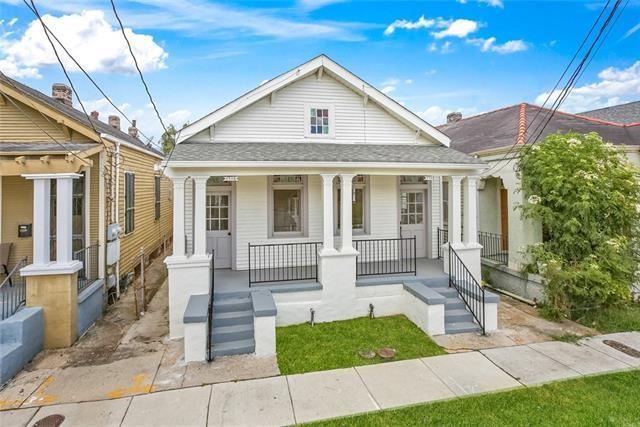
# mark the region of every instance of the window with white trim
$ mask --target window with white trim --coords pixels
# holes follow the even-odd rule
[[[306,208],[306,180],[304,176],[300,175],[276,175],[271,177],[270,187],[270,229],[271,235],[276,237],[297,236],[303,235],[305,230]]]
[[[155,220],[159,220],[161,215],[161,177],[159,176],[155,176],[154,179],[154,194]]]
[[[132,172],[125,172],[125,234],[133,232],[135,227],[135,174]]]
[[[310,137],[334,137],[333,107],[325,105],[307,105],[305,115],[305,136]]]
[[[368,226],[367,222],[368,214],[368,177],[364,175],[358,175],[353,179],[351,196],[352,204],[352,229],[355,234],[366,234]],[[341,211],[341,197],[340,180],[337,176],[334,180],[334,198],[335,202],[334,213],[335,235],[340,233]]]

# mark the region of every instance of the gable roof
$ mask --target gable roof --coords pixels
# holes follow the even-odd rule
[[[578,113],[578,115],[594,118],[611,122],[623,124],[640,124],[640,101],[635,101],[624,104]]]
[[[452,139],[451,147],[466,153],[477,153],[510,147],[516,142],[520,144],[531,143],[533,136],[537,136],[539,132],[538,126],[551,110],[527,103],[522,103],[463,119],[457,122],[442,125],[437,128],[448,135]],[[625,145],[640,146],[640,126],[604,122],[600,120],[557,111],[538,139],[542,139],[552,133],[573,131],[581,133],[596,132],[607,141],[617,145]]]
[[[309,76],[317,72],[326,72],[340,82],[368,99],[372,100],[387,112],[414,130],[422,132],[425,136],[436,143],[448,146],[450,141],[448,137],[418,116],[328,57],[323,54],[270,80],[230,102],[187,126],[180,131],[177,142],[179,144],[196,134],[277,91],[301,79]]]
[[[0,83],[4,83],[35,101],[41,103],[63,115],[85,126],[91,127],[91,123],[98,132],[107,138],[111,137],[120,142],[125,142],[145,151],[157,157],[164,158],[164,154],[134,137],[99,120],[95,120],[87,117],[84,113],[57,100],[41,92],[5,75],[4,73],[0,73]]]

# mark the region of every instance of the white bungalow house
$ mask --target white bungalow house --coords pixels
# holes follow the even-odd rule
[[[182,129],[164,171],[174,182],[174,252],[166,261],[169,272],[170,336],[185,338],[185,359],[202,360],[208,352],[217,355],[241,353],[273,354],[275,350],[275,326],[313,321],[322,322],[372,315],[405,314],[430,335],[468,331],[489,331],[497,328],[497,297],[480,287],[480,249],[476,233],[476,184],[485,164],[477,159],[449,148],[450,138],[323,54],[263,84]],[[448,205],[449,244],[444,244],[444,263],[437,260],[438,248],[437,229],[442,225],[442,180],[449,182]],[[208,302],[214,304],[207,317]]]

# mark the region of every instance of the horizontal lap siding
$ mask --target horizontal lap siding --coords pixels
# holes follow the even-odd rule
[[[75,131],[70,132],[70,139],[61,126],[53,119],[45,116],[36,110],[27,105],[12,99],[19,107],[18,109],[11,101],[5,101],[4,105],[0,105],[0,141],[23,141],[27,142],[38,141],[52,142],[50,136],[61,142],[70,141],[82,141],[88,139]]]
[[[432,178],[430,187],[431,191],[431,197],[429,201],[428,212],[430,212],[431,218],[431,258],[437,257],[438,244],[437,237],[437,229],[441,227],[442,209],[442,178],[438,176],[433,176]]]
[[[367,107],[363,106],[363,97],[325,74],[320,81],[314,76],[307,77],[277,92],[273,105],[268,96],[215,125],[214,141],[235,142],[294,142],[309,141],[313,142],[332,141],[343,143],[413,143],[415,139],[415,131],[390,115],[372,101],[368,102]],[[335,139],[305,137],[305,106],[317,106],[332,105],[334,108],[334,118]],[[191,141],[209,141],[210,137],[208,129],[194,136]]]
[[[99,183],[102,176],[100,168],[100,155],[96,154],[90,158],[93,162],[93,166],[90,170],[89,183],[89,224],[88,237],[89,235],[89,244],[93,244],[99,241],[99,221],[100,211],[99,213],[100,204]]]
[[[18,176],[2,176],[2,243],[13,243],[8,264],[10,269],[17,264],[19,260],[26,256],[30,263],[32,260],[32,252],[33,244],[32,237],[18,238],[18,224],[33,224],[33,182]]]
[[[171,233],[172,221],[172,204],[168,178],[164,177],[161,181],[161,213],[160,220],[155,221],[155,207],[154,178],[156,174],[153,167],[160,159],[121,145],[122,164],[120,168],[119,185],[119,223],[124,231],[125,217],[125,172],[135,172],[135,206],[134,231],[121,237],[120,274],[128,274],[139,262],[140,249],[144,248],[145,254],[149,255],[161,245],[164,237]]]

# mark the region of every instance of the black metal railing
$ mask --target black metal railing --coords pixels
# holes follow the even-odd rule
[[[0,320],[3,320],[13,315],[26,301],[26,282],[24,277],[20,275],[20,269],[27,265],[27,259],[26,257],[21,260],[13,268],[4,279],[0,285]]]
[[[482,245],[481,256],[483,258],[492,260],[504,264],[508,264],[508,237],[509,236],[479,231],[478,234],[478,242]]]
[[[448,242],[448,229],[444,228],[437,228],[437,249],[438,259],[444,258],[443,257],[443,252],[442,245],[444,245],[444,243]]]
[[[261,244],[255,245],[248,243],[249,281],[249,286],[260,283],[308,280],[318,280],[318,249],[321,244],[320,242],[304,242],[298,243]]]
[[[98,279],[99,265],[99,243],[94,243],[94,244],[74,252],[73,259],[76,260],[81,261],[83,265],[81,270],[78,271],[77,292],[79,294],[96,280]]]
[[[210,272],[210,276],[209,299],[207,311],[207,332],[206,345],[207,350],[206,357],[208,362],[211,362],[213,359],[212,338],[213,328],[213,312],[215,285],[215,261],[214,252],[212,249],[211,253]]]
[[[356,263],[356,277],[365,276],[399,274],[416,274],[417,270],[416,265],[416,236],[407,238],[356,240],[354,242],[355,248],[358,252]]]
[[[478,282],[469,271],[454,249],[449,246],[448,258],[449,276],[449,286],[455,288],[476,321],[480,326],[483,336],[485,333],[485,290]]]

